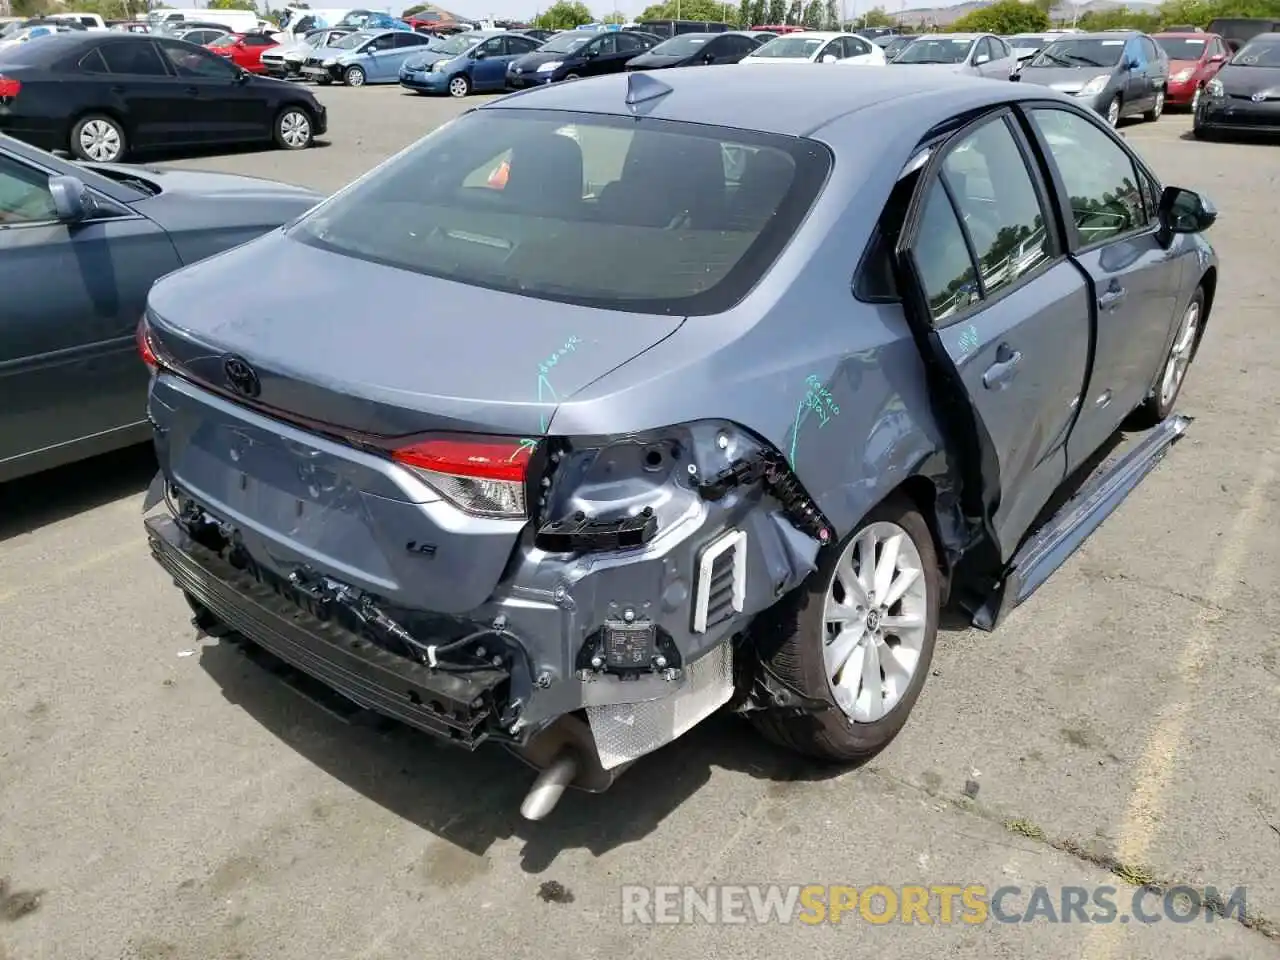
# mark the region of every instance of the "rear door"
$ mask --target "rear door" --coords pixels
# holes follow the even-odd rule
[[[1125,42],[1122,57],[1122,67],[1125,71],[1125,111],[1130,114],[1140,109],[1146,110],[1151,104],[1152,98],[1151,83],[1149,73],[1150,66],[1138,38],[1134,37]]]
[[[145,418],[146,373],[137,356],[133,335],[153,279],[182,265],[166,234],[150,221],[112,203],[111,215],[72,225],[56,222],[46,171],[0,151],[0,290],[4,291],[4,308],[0,312],[0,463],[0,475],[22,472],[22,458],[35,453],[44,462],[74,459],[78,442],[113,447],[113,439],[140,430]]]
[[[1088,286],[1080,270],[1069,261],[1049,211],[1048,188],[1011,111],[1002,110],[963,129],[931,158],[916,192],[915,205],[899,245],[899,257],[915,291],[913,312],[917,334],[925,350],[939,361],[955,400],[947,406],[972,442],[968,454],[970,477],[981,490],[982,508],[1004,560],[1010,558],[1030,524],[1066,475],[1066,441],[1090,367],[1091,316]]]
[[[873,58],[872,44],[867,41],[857,37],[847,36],[842,39],[844,58],[856,62],[866,62]]]
[[[191,85],[176,82],[153,41],[132,38],[117,41],[109,39],[98,48],[102,60],[111,78],[109,90],[125,106],[127,131],[133,147],[153,147],[174,143],[200,142],[198,124],[191,110],[195,94]]]
[[[1050,175],[1062,185],[1059,192],[1070,199],[1070,210],[1063,215],[1073,223],[1069,241],[1076,260],[1088,273],[1098,318],[1093,372],[1069,446],[1069,465],[1078,465],[1103,443],[1143,399],[1156,374],[1171,333],[1180,287],[1182,263],[1159,242],[1155,200],[1159,193],[1154,182],[1119,139],[1100,124],[1072,109],[1045,104],[1028,109],[1034,132],[1051,162]]]
[[[391,49],[384,53],[380,53],[378,59],[383,68],[382,77],[398,77],[401,66],[412,55],[420,52],[429,42],[429,38],[415,32],[399,31],[391,35]]]

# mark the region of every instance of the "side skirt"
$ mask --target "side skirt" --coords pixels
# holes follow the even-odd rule
[[[1154,468],[1190,425],[1191,417],[1173,415],[1153,429],[1130,451],[1089,478],[1077,494],[1062,507],[1039,531],[1023,544],[1009,564],[1000,582],[972,616],[972,625],[985,631],[993,631],[1007,614],[1026,600],[1068,559]]]

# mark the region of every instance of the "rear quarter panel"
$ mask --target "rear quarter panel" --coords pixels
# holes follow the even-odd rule
[[[866,150],[866,132],[877,120],[869,109],[865,119],[839,123],[821,133],[838,157],[825,191],[781,258],[748,297],[725,315],[689,318],[676,334],[564,402],[549,426],[552,434],[622,433],[707,418],[730,419],[764,438],[791,463],[796,474],[841,536],[847,533],[880,500],[914,474],[927,469],[947,483],[943,440],[930,409],[923,365],[899,305],[870,305],[856,300],[850,289],[857,265],[897,175],[912,153],[915,139],[892,140],[881,150]]]

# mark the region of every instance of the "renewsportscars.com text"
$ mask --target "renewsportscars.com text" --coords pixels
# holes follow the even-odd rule
[[[1167,890],[1111,886],[1079,887],[952,885],[865,885],[782,885],[624,886],[620,889],[623,924],[835,924],[853,921],[877,925],[892,924],[1076,923],[1081,924],[1211,922],[1218,919],[1246,918],[1246,890],[1238,886],[1225,896],[1215,888],[1172,887]]]

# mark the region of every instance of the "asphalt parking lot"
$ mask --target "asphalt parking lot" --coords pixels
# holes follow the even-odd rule
[[[1184,115],[1123,129],[1166,181],[1203,190],[1222,212],[1211,235],[1223,262],[1216,307],[1179,408],[1196,418],[1187,437],[1055,577],[993,635],[953,626],[941,634],[932,677],[903,735],[869,767],[843,772],[815,769],[765,746],[740,722],[717,718],[631,769],[606,796],[572,795],[543,823],[522,822],[517,807],[533,776],[503,752],[453,752],[404,731],[348,726],[293,693],[233,647],[196,636],[183,601],[148,557],[140,525],[141,493],[153,470],[145,451],[114,455],[0,489],[0,960],[182,960],[500,956],[522,958],[669,956],[947,958],[1254,958],[1280,955],[1280,544],[1276,536],[1280,430],[1280,297],[1274,286],[1280,199],[1280,145],[1195,143]],[[1016,913],[1035,886],[1116,887],[1119,913],[1127,916],[1134,885],[1246,888],[1247,919],[1109,923],[873,924],[854,911],[836,925],[624,925],[622,885],[711,884],[1019,886],[1005,913]],[[373,88],[320,90],[330,110],[330,144],[299,154],[264,151],[166,161],[180,166],[251,173],[333,190],[461,110],[464,104]]]

